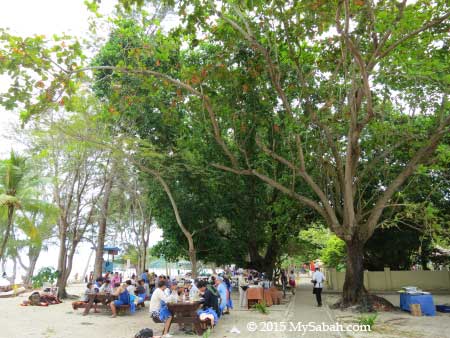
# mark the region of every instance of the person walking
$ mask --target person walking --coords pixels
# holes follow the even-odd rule
[[[313,294],[315,294],[318,306],[321,307],[322,305],[322,300],[321,295],[325,278],[324,274],[320,271],[319,267],[316,267],[312,277],[312,282],[314,285],[313,290]]]
[[[290,272],[289,279],[289,284],[291,288],[292,294],[295,295],[296,281],[296,279],[294,271],[295,270],[291,270]]]
[[[286,296],[286,289],[288,281],[287,275],[285,270],[281,270],[281,276],[280,276],[282,287],[283,294],[283,298],[287,297]]]

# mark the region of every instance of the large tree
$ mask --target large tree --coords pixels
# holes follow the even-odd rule
[[[367,298],[363,284],[363,247],[379,225],[383,213],[390,201],[422,163],[432,160],[443,137],[449,130],[450,121],[448,101],[448,32],[449,4],[443,0],[430,3],[425,0],[412,3],[391,1],[293,1],[212,2],[206,1],[168,1],[177,4],[183,25],[168,37],[160,35],[159,40],[141,47],[130,46],[130,54],[136,62],[120,61],[112,64],[89,67],[110,72],[110,76],[124,76],[146,83],[150,97],[153,89],[173,95],[172,107],[178,105],[186,107],[188,113],[206,117],[214,140],[227,157],[227,162],[215,163],[215,167],[240,175],[251,176],[284,193],[299,204],[298,208],[309,208],[322,217],[332,231],[347,244],[347,265],[343,296],[343,305],[359,303]],[[17,96],[27,107],[25,117],[57,104],[55,94],[73,90],[73,79],[87,69],[79,67],[79,46],[75,44],[60,53],[62,71],[53,65],[51,52],[39,48],[43,43],[36,38],[27,41],[34,47],[23,46],[20,39],[2,34],[7,47],[0,57],[5,65],[0,70],[12,70],[13,77],[24,79],[22,89],[13,86],[2,102],[9,107]],[[171,66],[171,50],[182,48],[180,40],[186,40],[185,53],[195,55],[195,63],[177,63]],[[36,68],[38,73],[51,73],[50,94],[46,85],[24,75],[23,69]],[[41,101],[35,105],[27,87],[43,85]],[[394,156],[385,162],[385,158],[399,147],[405,150],[399,161]],[[258,105],[247,105],[246,95],[259,97]],[[152,55],[152,62],[141,62],[141,53]],[[38,68],[31,63],[37,55],[44,61]],[[250,152],[248,139],[253,139],[257,146]],[[377,185],[373,184],[372,176],[378,176]],[[417,124],[423,125],[421,132],[417,134]]]

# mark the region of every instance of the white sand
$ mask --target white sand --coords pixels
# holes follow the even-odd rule
[[[18,305],[28,298],[29,292],[14,298],[0,299],[0,308],[2,315],[0,319],[0,338],[22,338],[26,337],[39,338],[133,338],[135,333],[144,328],[152,328],[156,334],[161,334],[163,326],[152,321],[148,313],[148,303],[145,310],[138,311],[132,315],[121,315],[116,318],[110,318],[110,311],[102,309],[100,314],[93,314],[93,308],[88,316],[82,316],[83,309],[74,311],[71,306],[71,301],[68,300],[61,304],[47,307],[36,307],[32,306],[24,307]],[[269,307],[270,315],[264,315],[254,311],[236,309],[232,311],[230,315],[226,315],[219,321],[218,325],[211,334],[210,338],[225,337],[249,337],[250,333],[246,330],[246,324],[250,321],[262,321],[266,320],[281,321],[286,313],[288,304]],[[175,337],[197,337],[178,331],[178,324],[173,324],[170,332]],[[83,290],[83,285],[74,285],[67,290],[72,294],[81,294]],[[273,334],[266,332],[251,333],[252,338],[273,337]],[[228,331],[236,326],[242,333],[235,334]],[[233,296],[234,304],[239,303],[235,297],[239,295],[235,292]]]

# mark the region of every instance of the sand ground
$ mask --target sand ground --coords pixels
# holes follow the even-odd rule
[[[437,313],[436,317],[414,317],[405,312],[380,313],[371,333],[302,332],[291,330],[274,332],[264,323],[273,322],[272,330],[276,328],[277,323],[300,323],[333,324],[338,322],[344,325],[357,323],[360,315],[347,311],[330,310],[328,305],[318,309],[311,291],[311,285],[308,278],[303,278],[298,288],[295,296],[288,294],[282,305],[270,307],[268,316],[254,311],[236,308],[222,319],[209,338],[241,337],[262,338],[270,337],[289,338],[299,337],[318,338],[332,337],[375,338],[450,338],[450,314]],[[72,310],[70,301],[47,307],[20,307],[20,303],[27,298],[28,293],[14,298],[0,299],[0,338],[122,338],[133,338],[135,333],[146,327],[152,328],[156,334],[161,334],[163,324],[156,324],[150,319],[147,308],[132,315],[122,315],[114,319],[110,318],[110,311],[104,310],[98,314],[91,313],[87,316],[82,316],[82,310]],[[434,295],[435,304],[450,303],[450,295]],[[178,330],[178,326],[174,324],[171,329],[174,338],[185,338],[190,336]],[[323,296],[325,304],[330,305],[337,301],[338,295],[327,294]],[[83,285],[70,285],[69,294],[79,294],[83,293]],[[399,295],[382,295],[395,305],[399,305]],[[252,332],[247,329],[247,323],[255,322],[259,330]],[[238,303],[237,292],[233,292],[234,304]],[[230,332],[233,328],[238,329],[239,333]]]
[[[71,308],[71,301],[66,301],[61,304],[47,307],[19,306],[22,301],[27,299],[29,292],[17,297],[0,299],[0,308],[2,315],[0,319],[0,338],[22,338],[26,337],[33,338],[133,338],[138,331],[146,327],[154,329],[155,334],[161,334],[164,325],[154,323],[149,316],[148,309],[148,302],[145,310],[141,310],[132,315],[121,315],[116,318],[110,318],[110,310],[101,310],[101,313],[94,314],[92,309],[90,315],[82,316],[82,309],[75,311]],[[272,332],[258,332],[250,333],[245,326],[251,321],[257,322],[262,321],[281,321],[287,312],[292,297],[289,293],[282,305],[270,307],[268,316],[254,311],[234,308],[230,315],[225,315],[211,334],[210,338],[223,337],[247,337],[258,338],[273,337]],[[170,333],[176,338],[197,337],[185,333],[178,330],[178,324],[173,324]],[[84,285],[72,285],[68,288],[69,294],[82,294]],[[234,303],[238,304],[238,293],[234,291],[233,296]],[[241,333],[229,333],[232,328],[237,328]]]

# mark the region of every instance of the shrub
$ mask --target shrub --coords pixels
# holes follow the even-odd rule
[[[255,310],[263,314],[268,314],[269,312],[267,308],[267,306],[265,302],[261,302],[263,303],[258,303],[253,306]]]
[[[369,327],[370,331],[374,325],[378,315],[377,313],[366,316],[363,316],[359,317],[359,325],[363,325]]]
[[[32,277],[32,284],[33,288],[40,288],[44,285],[43,284],[49,282],[47,283],[53,284],[58,277],[58,272],[53,269],[54,268],[48,267],[44,267],[39,270],[38,274]]]

